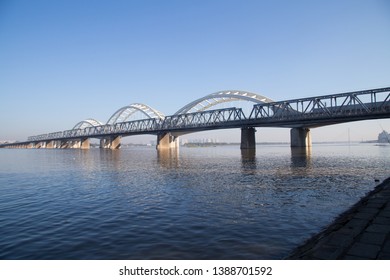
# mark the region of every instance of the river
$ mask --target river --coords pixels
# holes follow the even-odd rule
[[[114,151],[94,148],[89,150],[60,149],[0,149],[0,259],[281,259],[302,242],[319,231],[376,186],[375,179],[382,180],[389,176],[390,156],[390,147],[371,144],[335,145],[317,144],[310,151],[292,150],[288,145],[258,145],[255,153],[240,151],[239,146],[225,146],[194,148],[182,147],[178,150],[158,152],[152,147],[132,147]]]

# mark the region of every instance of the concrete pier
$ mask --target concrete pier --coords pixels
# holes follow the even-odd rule
[[[54,146],[54,141],[47,141],[46,144],[45,148],[46,147],[48,149],[56,148]]]
[[[77,149],[79,149],[81,146],[81,141],[79,140],[74,140],[69,142],[72,144],[70,144],[70,148]]]
[[[329,260],[345,259],[348,260],[368,260],[375,259],[390,260],[390,177],[348,210],[338,217],[333,223],[292,252],[286,259],[306,259]]]
[[[80,148],[83,149],[90,149],[90,140],[87,138],[83,139],[81,139],[80,142]]]
[[[244,127],[246,128],[241,128],[241,141],[240,148],[243,149],[254,149],[256,148],[255,133],[256,132],[255,128],[251,127]]]
[[[70,147],[69,142],[67,141],[60,141],[59,146],[59,148],[64,149],[66,149]]]
[[[312,145],[311,137],[310,133],[310,129],[306,128],[292,128],[290,132],[290,143],[291,147],[311,147]]]
[[[156,148],[157,150],[164,149],[170,149],[174,148],[175,149],[179,147],[179,139],[178,137],[173,135],[170,133],[165,133],[157,135],[157,143]]]
[[[119,149],[121,145],[121,136],[113,136],[115,137],[104,138],[100,140],[100,148],[109,149],[116,150],[114,149]]]

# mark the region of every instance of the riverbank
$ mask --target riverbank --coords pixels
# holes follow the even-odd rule
[[[325,229],[305,242],[305,243],[294,250],[286,259],[315,259],[319,260],[354,259],[361,259],[365,260],[376,259],[390,259],[390,177],[384,181],[348,210],[342,214],[330,225]]]

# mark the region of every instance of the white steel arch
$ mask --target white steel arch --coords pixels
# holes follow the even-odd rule
[[[73,128],[73,130],[76,129],[83,129],[87,127],[90,127],[104,125],[101,122],[94,119],[86,119],[76,124]]]
[[[234,90],[225,90],[227,91],[222,91],[214,93],[208,95],[198,99],[186,105],[176,112],[175,115],[182,114],[189,112],[198,112],[206,110],[216,105],[221,103],[235,101],[240,100],[244,100],[256,103],[264,103],[273,102],[273,100],[261,95],[244,91]]]
[[[133,114],[137,112],[141,112],[142,113],[148,118],[156,118],[161,119],[165,118],[164,114],[154,109],[147,105],[139,103],[135,103],[130,105],[123,107],[118,110],[111,116],[107,122],[107,124],[111,125],[117,123],[124,122]]]

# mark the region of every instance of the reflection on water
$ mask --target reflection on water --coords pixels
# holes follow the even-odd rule
[[[242,161],[243,163],[248,162],[252,163],[256,161],[256,149],[242,149],[241,152]]]
[[[311,157],[312,147],[291,147],[291,167],[294,168],[310,168],[311,166]]]
[[[238,146],[191,148],[157,151],[153,148],[139,147],[117,150],[0,150],[0,259],[280,259],[301,242],[318,231],[374,187],[374,178],[383,179],[388,176],[387,168],[390,164],[390,149],[368,145],[351,146],[321,145],[306,150],[292,149],[288,146],[267,145],[258,146],[256,150],[240,150]]]
[[[175,148],[177,149],[163,149],[157,150],[157,157],[158,161],[162,167],[167,168],[178,168],[179,166],[179,148]]]
[[[253,170],[251,171],[255,171],[257,167],[256,160],[256,149],[242,149],[241,152],[242,165],[242,169],[247,172]]]

